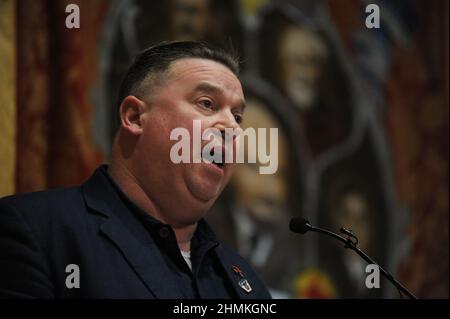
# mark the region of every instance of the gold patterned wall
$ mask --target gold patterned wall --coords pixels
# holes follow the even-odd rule
[[[15,1],[11,0],[0,0],[0,52],[2,52],[2,57],[0,60],[0,157],[0,196],[14,193],[15,187],[15,146],[16,127],[15,98],[16,87],[15,86],[16,81],[15,72]]]

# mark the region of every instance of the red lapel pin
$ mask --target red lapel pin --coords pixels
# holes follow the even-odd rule
[[[243,278],[244,277],[244,273],[242,271],[238,266],[234,265],[232,265],[232,270],[238,275]]]

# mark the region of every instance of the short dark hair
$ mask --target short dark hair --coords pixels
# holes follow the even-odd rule
[[[136,90],[138,90],[143,81],[154,75],[152,80],[156,86],[161,79],[163,74],[168,70],[172,62],[184,58],[200,58],[212,60],[222,64],[227,67],[237,76],[239,75],[239,64],[237,56],[234,52],[232,53],[219,48],[215,48],[205,43],[189,41],[183,41],[179,42],[163,42],[145,49],[139,53],[125,74],[120,86],[117,104],[119,107],[125,97],[131,94],[137,94]]]

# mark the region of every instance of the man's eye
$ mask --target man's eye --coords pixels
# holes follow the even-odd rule
[[[237,123],[240,124],[241,124],[243,119],[242,120],[242,115],[240,114],[235,114],[234,117]]]
[[[203,107],[208,109],[212,109],[213,108],[213,104],[211,100],[205,99],[201,100],[200,99],[199,104]]]

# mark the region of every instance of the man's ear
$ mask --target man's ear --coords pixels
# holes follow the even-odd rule
[[[146,112],[146,107],[145,103],[136,97],[131,95],[129,95],[123,99],[119,109],[120,120],[120,124],[121,128],[133,135],[140,135],[142,132],[142,115]]]

